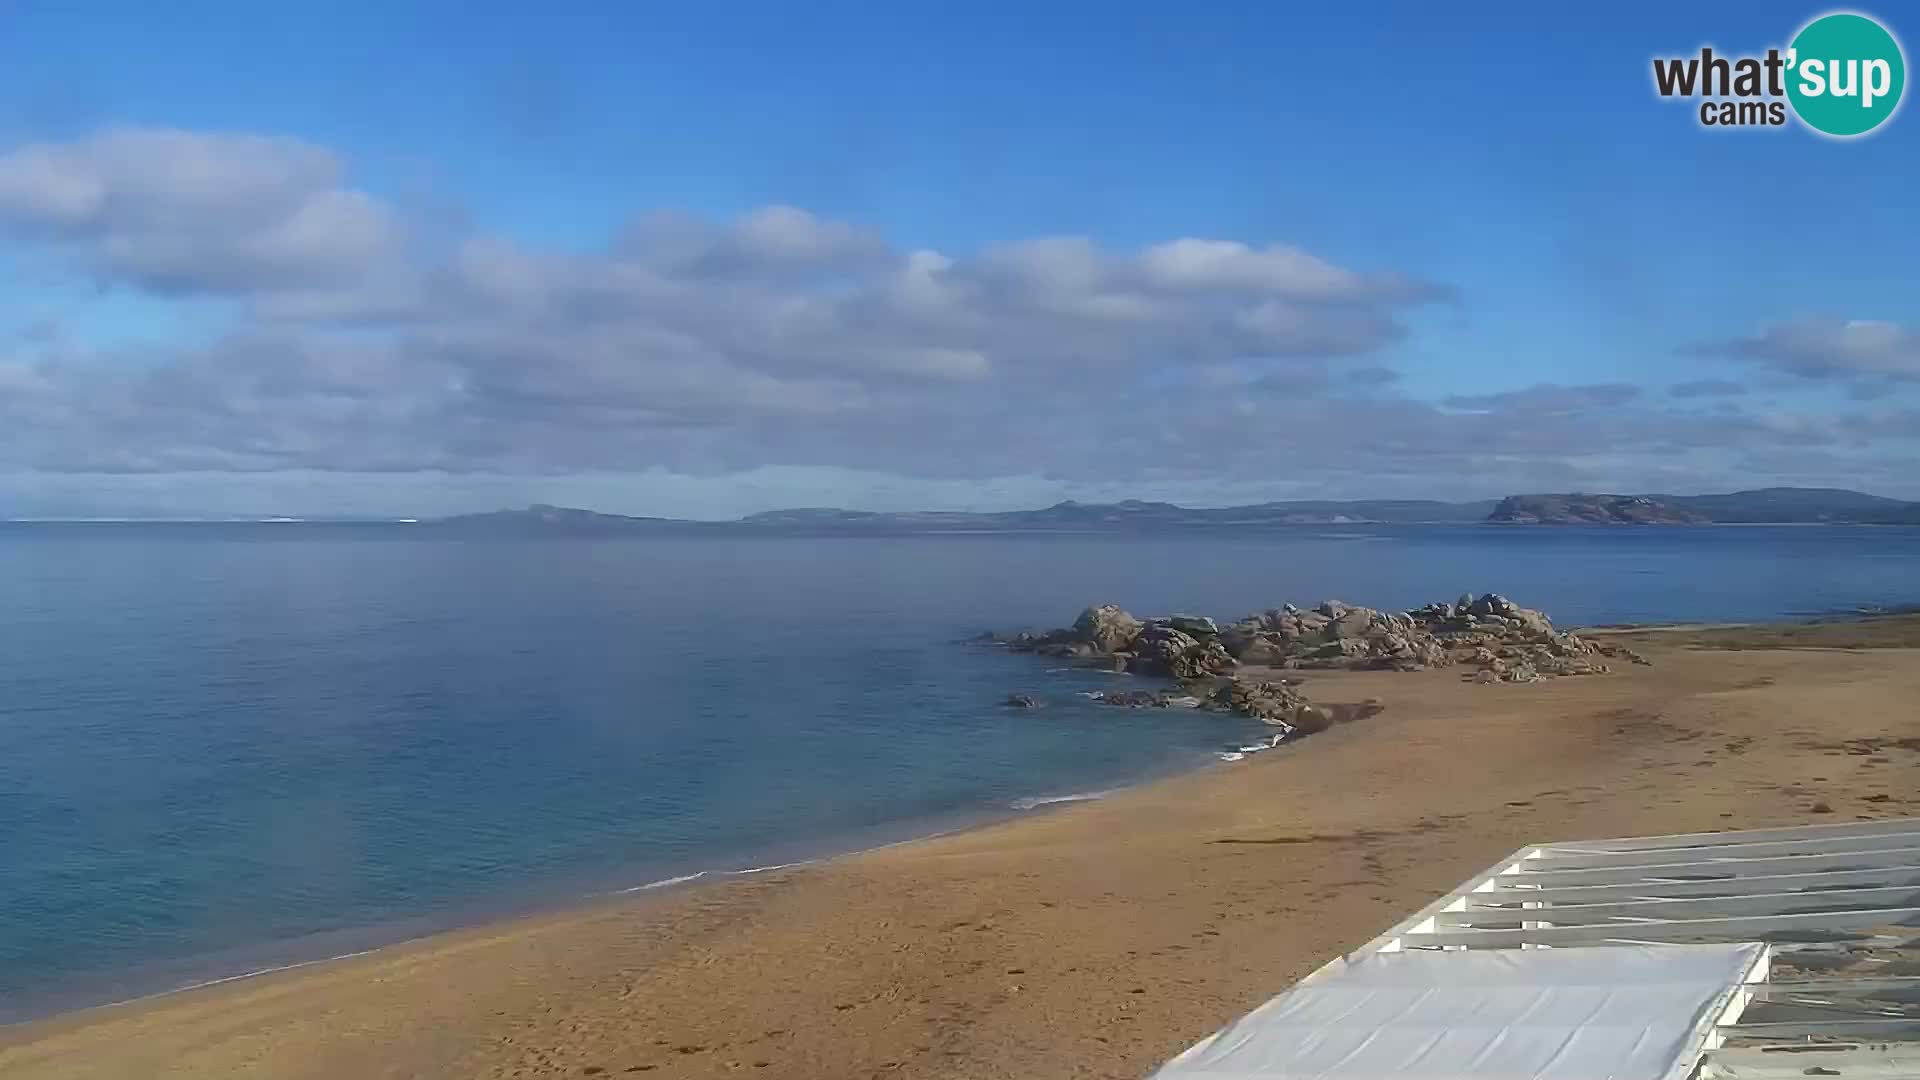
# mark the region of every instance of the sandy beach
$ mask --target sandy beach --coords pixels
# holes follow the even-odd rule
[[[1652,658],[1652,667],[1517,686],[1472,684],[1457,670],[1309,673],[1306,688],[1316,701],[1382,700],[1385,712],[1286,749],[986,828],[781,871],[441,935],[356,958],[0,1029],[0,1078],[511,1077],[1024,1078],[1135,1077],[1525,841],[1920,815],[1920,616],[1825,624],[1611,632]]]

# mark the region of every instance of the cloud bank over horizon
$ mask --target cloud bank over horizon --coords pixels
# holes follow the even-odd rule
[[[1658,384],[1520,363],[1504,386],[1428,395],[1408,389],[1430,327],[1476,309],[1476,293],[1414,266],[1376,266],[1283,244],[1182,236],[1118,247],[1087,236],[1037,236],[950,252],[904,245],[868,225],[773,203],[724,219],[643,207],[592,245],[568,247],[394,201],[358,184],[345,154],[299,137],[111,126],[69,138],[0,144],[0,257],[36,299],[0,328],[0,501],[42,512],[440,513],[543,500],[627,512],[720,518],[790,504],[995,509],[1062,499],[1143,496],[1202,506],[1295,497],[1476,497],[1535,490],[1702,491],[1777,484],[1833,485],[1920,498],[1912,463],[1920,443],[1920,330],[1864,312],[1805,314],[1670,345],[1670,380]]]

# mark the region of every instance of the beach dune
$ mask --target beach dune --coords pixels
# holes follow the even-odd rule
[[[800,867],[445,934],[355,958],[0,1029],[0,1078],[92,1077],[515,1077],[1046,1078],[1135,1077],[1526,841],[1906,816],[1920,813],[1920,618],[1894,618],[1807,628],[1713,628],[1627,635],[1653,667],[1521,686],[1470,684],[1455,670],[1313,674],[1306,689],[1318,700],[1380,699],[1386,711],[1280,751],[981,829]]]

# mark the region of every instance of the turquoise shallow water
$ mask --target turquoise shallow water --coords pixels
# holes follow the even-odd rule
[[[1847,528],[1572,530],[1465,527],[1303,528],[1235,535],[914,537],[839,539],[452,538],[405,527],[0,525],[0,1019],[18,1017],[357,948],[468,919],[699,872],[748,867],[895,839],[1209,760],[1250,733],[1232,717],[1099,710],[1073,695],[1114,677],[1046,671],[1046,661],[954,644],[981,629],[1065,624],[1086,603],[1112,600],[1143,614],[1186,609],[1220,616],[1330,597],[1394,608],[1495,588],[1566,623],[1755,618],[1920,600],[1920,531]],[[1014,689],[1042,693],[1052,705],[1034,714],[996,705]]]

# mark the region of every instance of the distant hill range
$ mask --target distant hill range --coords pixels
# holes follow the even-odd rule
[[[432,527],[482,533],[598,533],[671,532],[705,534],[867,534],[945,532],[1111,532],[1242,528],[1296,525],[1452,523],[1496,523],[1521,525],[1674,524],[1920,524],[1920,504],[1838,489],[1772,488],[1719,495],[1536,494],[1469,502],[1417,500],[1287,501],[1223,508],[1188,508],[1165,502],[1061,503],[1043,509],[981,513],[952,511],[877,512],[814,508],[767,511],[734,521],[710,522],[616,515],[546,505],[446,518],[428,523]]]
[[[1516,495],[1501,500],[1486,520],[1499,523],[1534,524],[1920,524],[1920,504],[1842,489],[1770,488],[1728,494],[1691,496],[1579,494]]]
[[[1644,496],[1569,494],[1512,495],[1502,500],[1486,519],[1491,522],[1513,524],[1708,524],[1713,521],[1708,515],[1656,497]]]

